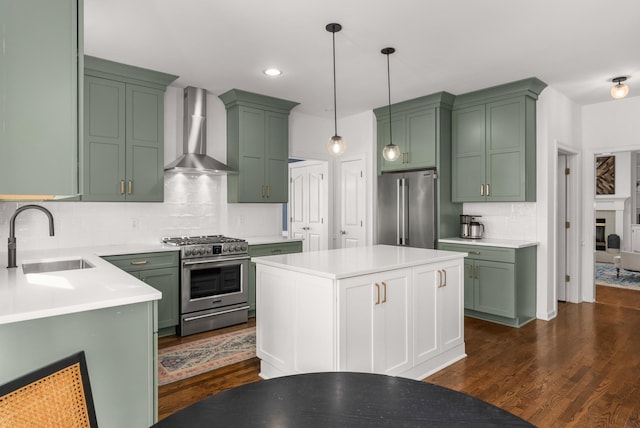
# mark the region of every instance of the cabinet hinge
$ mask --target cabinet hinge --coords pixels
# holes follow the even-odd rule
[[[360,176],[362,179],[363,175],[363,171],[360,171]]]
[[[324,220],[322,217],[321,219],[321,224],[325,223],[324,222]]]
[[[290,217],[290,222],[293,223],[293,217]]]
[[[565,168],[565,175],[570,175],[570,168]]]
[[[361,228],[363,226],[363,222],[361,219],[360,224]]]
[[[293,181],[291,176],[290,179],[290,183],[294,182]]]
[[[566,222],[565,223],[565,228],[568,229],[572,226],[571,225],[569,221],[568,221]]]
[[[570,282],[571,278],[570,275],[566,275],[565,277],[565,281],[568,282]]]
[[[322,173],[320,174],[321,180],[324,180],[324,174]]]

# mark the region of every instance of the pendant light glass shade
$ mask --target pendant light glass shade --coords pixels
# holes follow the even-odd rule
[[[392,143],[387,144],[389,145],[384,146],[383,151],[383,156],[385,160],[390,161],[394,161],[398,159],[400,154],[400,150],[398,146]]]
[[[327,150],[331,155],[336,156],[343,154],[346,149],[346,142],[341,136],[337,135],[337,125],[336,80],[335,51],[335,33],[340,31],[343,27],[339,24],[335,23],[331,23],[326,26],[326,30],[332,33],[333,45],[333,80],[334,102],[334,136],[330,138],[327,144]]]
[[[389,143],[385,145],[382,152],[383,158],[387,161],[392,162],[398,159],[400,154],[400,150],[397,145],[393,144],[392,137],[392,132],[391,101],[390,76],[389,55],[395,52],[395,48],[389,47],[381,50],[381,53],[387,56],[388,86],[388,102],[389,124]]]
[[[618,77],[611,80],[617,84],[611,88],[611,96],[615,99],[620,99],[625,97],[629,94],[629,89],[627,85],[621,82],[627,81],[627,77]]]
[[[329,153],[336,156],[344,153],[346,149],[346,142],[341,136],[335,135],[330,138],[327,144],[327,149]]]

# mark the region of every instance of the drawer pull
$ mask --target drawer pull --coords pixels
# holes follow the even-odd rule
[[[481,255],[481,252],[479,251],[468,251],[468,253],[476,255]]]
[[[133,261],[129,263],[132,265],[144,265],[148,264],[148,261],[146,260],[139,260],[137,261]]]
[[[270,251],[274,254],[281,253],[282,251],[283,250],[279,248],[275,248]]]

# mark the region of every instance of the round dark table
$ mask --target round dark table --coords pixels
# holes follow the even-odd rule
[[[428,383],[396,377],[372,374],[344,372],[324,372],[281,377],[245,385],[213,395],[177,412],[154,425],[159,428],[178,427],[182,428],[209,427],[432,427],[533,427],[528,422],[497,407],[463,393]]]

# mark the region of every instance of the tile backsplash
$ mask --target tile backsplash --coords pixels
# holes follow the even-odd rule
[[[23,211],[16,220],[16,233],[18,249],[30,250],[135,243],[155,243],[165,236],[177,236],[219,234],[239,237],[281,235],[282,211],[281,204],[227,204],[226,176],[180,174],[165,174],[165,201],[161,203],[83,202],[35,202],[50,210],[54,216],[55,236],[49,237],[47,217],[41,212],[36,210]],[[9,233],[9,221],[16,208],[27,203],[0,202],[0,239],[6,244]],[[6,247],[0,248],[0,252],[6,252]]]
[[[498,239],[510,239],[517,240],[536,241],[536,230],[537,226],[536,207],[536,203],[465,203],[463,206],[463,214],[483,216],[477,220],[484,224],[485,232],[483,237]]]

